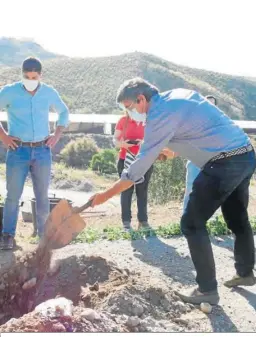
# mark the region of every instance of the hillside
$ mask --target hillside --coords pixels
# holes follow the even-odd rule
[[[60,92],[73,113],[116,113],[115,97],[117,88],[126,79],[136,76],[140,76],[145,78],[159,87],[162,91],[177,87],[181,87],[190,88],[198,90],[203,94],[213,94],[218,98],[219,104],[222,109],[233,118],[240,119],[255,119],[256,115],[256,82],[249,79],[190,68],[178,65],[148,54],[137,52],[117,56],[94,58],[57,58],[50,60],[44,61],[44,78],[45,82],[54,85]],[[12,81],[19,80],[20,74],[20,68],[8,68],[0,67],[0,86]]]
[[[43,60],[50,59],[57,57],[57,55],[46,50],[41,46],[35,42],[30,40],[20,40],[13,38],[8,38],[4,37],[0,39],[0,65],[7,66],[19,66],[25,58],[30,56],[34,56],[38,57]]]

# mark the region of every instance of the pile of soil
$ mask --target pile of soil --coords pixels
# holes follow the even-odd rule
[[[73,255],[58,261],[54,260],[50,265],[50,255],[44,258],[43,263],[38,261],[39,252],[35,250],[16,259],[15,264],[7,269],[1,276],[1,282],[0,298],[1,304],[0,315],[1,321],[0,332],[23,331],[46,332],[59,332],[66,331],[89,332],[138,331],[143,332],[190,331],[190,325],[181,317],[192,311],[194,307],[181,302],[172,289],[159,286],[161,280],[143,277],[139,274],[132,273],[127,269],[121,269],[115,264],[99,256]],[[46,318],[33,310],[35,306],[55,297],[65,297],[73,302],[73,312],[70,317]],[[22,289],[23,282],[34,277],[42,281],[40,286],[27,290]],[[41,279],[43,274],[45,278]]]
[[[78,307],[74,307],[73,310],[72,315],[67,317],[63,316],[54,318],[46,317],[37,312],[34,311],[25,315],[18,319],[12,319],[8,322],[0,327],[0,332],[124,332],[129,331],[126,327],[120,324],[119,325],[106,313],[98,313],[93,310],[86,310],[83,308]]]

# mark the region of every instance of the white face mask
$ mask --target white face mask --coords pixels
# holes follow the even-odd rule
[[[31,80],[23,78],[22,81],[23,84],[26,89],[27,90],[32,92],[33,91],[38,87],[39,83],[39,81],[37,80]]]
[[[127,109],[129,115],[131,119],[135,120],[137,122],[141,122],[145,124],[146,120],[146,113],[139,113],[135,110],[137,109],[133,109],[131,110]]]

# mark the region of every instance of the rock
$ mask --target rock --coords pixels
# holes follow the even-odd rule
[[[141,316],[144,312],[144,308],[139,304],[135,304],[132,309],[132,312],[134,316]]]
[[[82,312],[81,316],[87,320],[91,322],[95,321],[96,320],[100,320],[100,316],[95,310],[88,308],[87,308]]]
[[[0,291],[4,290],[5,288],[5,284],[1,283],[0,286]]]
[[[180,301],[180,297],[175,294],[172,294],[172,297],[174,301]]]
[[[57,298],[48,300],[40,304],[35,308],[35,312],[40,314],[45,317],[72,317],[73,308],[73,304],[72,301],[63,297],[59,297]]]
[[[139,318],[135,316],[130,316],[132,317],[129,317],[126,323],[127,326],[131,328],[137,327],[140,323],[140,319]]]
[[[59,260],[54,261],[52,264],[51,264],[49,269],[47,273],[51,278],[53,276],[59,271],[60,267],[60,263],[61,261]]]
[[[188,320],[181,318],[175,318],[173,321],[178,324],[185,325],[186,327],[189,323]]]
[[[181,313],[185,313],[187,311],[187,307],[186,306],[183,302],[179,301],[177,301],[175,307],[176,305],[176,307]]]
[[[89,286],[89,290],[94,291],[98,291],[99,289],[99,284],[100,283],[96,282],[91,286]]]
[[[55,332],[66,332],[66,329],[64,325],[59,322],[55,323],[52,325],[52,331]]]
[[[143,325],[147,330],[148,328],[149,327],[154,327],[156,326],[156,322],[150,317],[146,317],[142,322],[141,320],[141,325]]]
[[[168,300],[164,298],[165,299],[160,300],[160,302],[163,308],[167,311],[169,311],[170,307],[170,304]]]
[[[88,181],[84,182],[79,183],[79,185],[77,185],[76,190],[81,191],[87,192],[91,192],[93,189],[93,183]]]
[[[169,323],[169,321],[166,325],[165,323],[165,327],[168,332],[175,332],[179,331],[179,327],[173,323]]]
[[[27,290],[32,288],[36,285],[37,281],[36,277],[33,277],[33,278],[24,283],[22,287],[23,290]]]
[[[200,310],[205,313],[207,314],[211,313],[212,309],[212,306],[208,303],[201,303],[200,306]]]

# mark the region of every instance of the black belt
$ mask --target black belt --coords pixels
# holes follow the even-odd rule
[[[19,146],[35,147],[40,147],[46,144],[46,140],[41,141],[37,142],[24,142],[17,140],[15,140],[15,143]]]
[[[227,152],[223,152],[214,157],[209,161],[212,162],[213,162],[217,160],[223,159],[234,156],[244,154],[253,150],[254,149],[252,145],[250,143],[249,145],[236,149]]]

